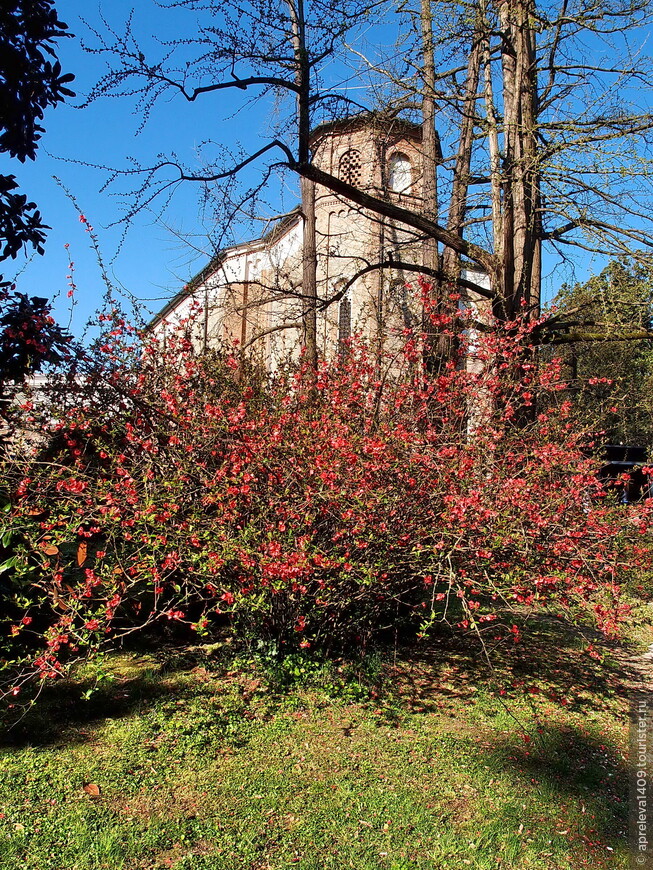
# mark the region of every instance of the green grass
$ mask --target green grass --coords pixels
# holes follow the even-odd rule
[[[297,657],[282,667],[231,658],[224,654],[118,654],[108,664],[114,678],[85,701],[90,675],[49,688],[38,707],[11,730],[0,752],[0,868],[44,870],[154,870],[161,867],[182,870],[285,870],[449,868],[566,870],[570,868],[625,868],[627,703],[614,660],[593,661],[570,632],[553,622],[541,624],[534,642],[494,651],[495,671],[490,673],[473,647],[448,640],[406,654],[375,657],[363,665],[320,665]],[[83,790],[88,782],[100,787],[99,797]]]

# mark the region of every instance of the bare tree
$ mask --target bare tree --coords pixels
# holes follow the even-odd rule
[[[652,143],[651,60],[643,54],[646,31],[652,18],[649,4],[640,0],[610,0],[589,4],[580,0],[474,0],[452,3],[447,0],[422,0],[418,5],[403,4],[405,27],[413,30],[413,77],[404,80],[389,63],[367,59],[378,79],[391,80],[394,95],[403,83],[396,105],[421,107],[425,127],[435,101],[444,154],[439,185],[439,210],[435,217],[425,197],[423,214],[439,226],[420,227],[443,245],[442,269],[447,279],[457,281],[463,259],[488,273],[496,315],[509,319],[523,308],[537,314],[541,293],[543,256],[550,265],[552,253],[567,263],[577,254],[621,255],[651,246],[650,148]],[[457,238],[453,244],[444,229]]]
[[[315,283],[314,184],[321,185],[367,212],[413,231],[423,239],[422,271],[441,284],[460,284],[463,267],[486,273],[490,289],[472,281],[475,291],[489,300],[496,315],[508,321],[524,310],[533,315],[539,312],[543,264],[554,254],[567,263],[576,254],[624,255],[652,245],[650,149],[653,144],[652,68],[639,43],[652,16],[647,0],[558,0],[422,0],[415,9],[404,3],[398,25],[415,36],[407,55],[415,75],[408,79],[367,55],[366,74],[378,82],[393,81],[385,109],[423,124],[422,202],[410,207],[365,190],[315,165],[310,150],[310,129],[319,119],[362,109],[326,83],[321,65],[338,52],[353,20],[373,8],[368,4],[285,0],[219,4],[213,0],[177,0],[166,5],[208,14],[208,21],[192,37],[169,47],[157,61],[147,60],[130,33],[99,35],[97,51],[111,56],[113,67],[91,96],[139,93],[146,115],[161,96],[176,93],[190,102],[229,89],[266,96],[287,93],[296,103],[291,122],[280,123],[261,148],[202,173],[186,170],[175,161],[161,161],[146,169],[143,191],[166,190],[188,179],[214,185],[255,162],[262,167],[262,184],[277,169],[288,169],[300,176],[305,225],[304,272],[304,337],[314,364],[315,310],[320,304]],[[444,155],[436,181],[436,122],[442,137]]]
[[[369,6],[358,0],[317,0],[307,13],[304,0],[249,0],[244,4],[211,0],[171,0],[161,6],[197,14],[197,25],[172,45],[163,44],[159,58],[148,57],[134,35],[132,15],[120,32],[103,19],[103,29],[94,29],[94,42],[87,49],[108,59],[109,70],[89,95],[88,102],[107,96],[136,97],[145,124],[159,99],[176,95],[190,103],[220,95],[223,91],[243,92],[243,108],[253,99],[269,110],[272,103],[289,97],[294,105],[276,124],[271,124],[270,140],[252,153],[235,155],[227,142],[215,164],[201,172],[181,164],[174,156],[146,167],[139,166],[118,175],[141,179],[134,190],[131,211],[150,204],[155,197],[170,193],[180,183],[190,181],[213,187],[220,183],[226,218],[239,214],[247,203],[252,210],[271,174],[310,163],[310,137],[313,124],[338,112],[352,101],[322,86],[320,68],[332,55],[360,13]],[[316,274],[315,185],[305,173],[300,182],[304,248],[302,264],[303,330],[307,357],[313,366],[317,365],[316,312],[318,301]],[[238,196],[230,187],[240,172],[255,162],[261,170],[261,182]]]

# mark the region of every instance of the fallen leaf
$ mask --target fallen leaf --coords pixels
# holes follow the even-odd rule
[[[78,566],[82,567],[86,560],[88,547],[86,540],[79,543],[77,551],[77,562]]]
[[[64,611],[70,609],[69,605],[60,597],[57,589],[53,587],[52,593],[52,597],[54,606],[60,608]]]
[[[87,782],[83,784],[83,789],[85,793],[92,797],[99,797],[101,793],[100,787],[96,783]]]

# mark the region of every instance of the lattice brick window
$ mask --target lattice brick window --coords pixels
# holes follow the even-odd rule
[[[339,163],[339,170],[338,174],[340,179],[354,186],[360,185],[361,181],[362,172],[360,152],[351,148],[341,156]]]
[[[340,345],[351,338],[351,300],[345,296],[340,303],[339,310],[338,339]]]

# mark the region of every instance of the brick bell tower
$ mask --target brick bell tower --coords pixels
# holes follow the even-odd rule
[[[316,211],[318,266],[318,294],[323,300],[337,297],[350,280],[361,273],[344,295],[328,308],[319,329],[322,354],[329,356],[335,344],[340,344],[357,331],[383,346],[393,330],[412,323],[419,313],[411,310],[410,294],[406,289],[406,281],[415,280],[415,274],[405,275],[400,270],[388,268],[364,272],[371,266],[389,259],[420,264],[423,245],[415,232],[365,210],[319,185],[316,191]],[[422,181],[421,126],[404,120],[390,119],[374,113],[319,125],[313,132],[311,143],[314,161],[319,168],[378,198],[383,198],[412,210],[420,210]]]

